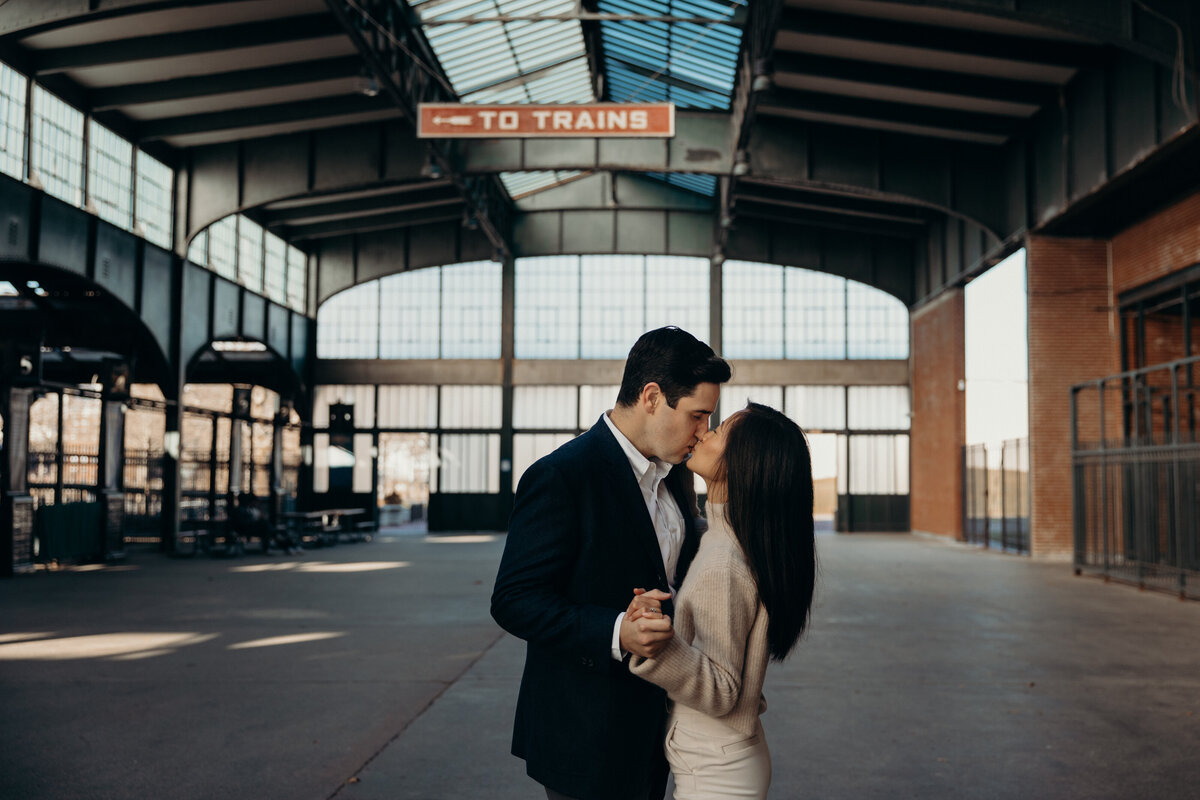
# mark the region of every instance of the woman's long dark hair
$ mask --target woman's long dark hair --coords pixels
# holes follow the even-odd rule
[[[813,515],[814,499],[811,459],[807,439],[797,424],[778,411],[753,402],[732,421],[726,436],[723,464],[728,493],[726,512],[730,524],[748,560],[761,600],[768,614],[768,644],[771,660],[782,661],[800,638],[809,620],[816,577],[816,562]]]

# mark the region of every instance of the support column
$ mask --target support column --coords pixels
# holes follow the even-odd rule
[[[506,255],[502,263],[502,306],[501,329],[502,393],[502,409],[500,451],[500,504],[499,515],[504,518],[496,521],[506,530],[508,518],[511,512],[516,487],[513,481],[514,438],[513,419],[513,364],[515,356],[515,259],[510,255]]]
[[[181,469],[183,413],[182,408],[184,381],[182,375],[176,375],[161,386],[167,403],[165,408],[162,471],[163,486],[161,507],[160,532],[163,551],[169,554],[180,554],[179,539],[181,528],[182,504],[182,482]],[[183,552],[188,555],[192,551]]]
[[[961,289],[951,289],[913,313],[911,321],[912,337],[911,373],[912,405],[910,448],[910,527],[915,530],[961,540],[963,536],[963,492],[962,449],[965,444],[965,296]]]
[[[0,577],[31,571],[33,567],[33,500],[27,488],[28,466],[29,413],[34,397],[34,389],[0,385],[0,411],[4,424],[3,430],[4,446],[1,450],[6,462],[0,465]]]
[[[226,514],[231,515],[238,497],[243,491],[242,480],[246,455],[243,446],[243,425],[250,421],[251,397],[251,387],[238,386],[234,388],[230,434],[229,457],[229,475],[226,502]]]
[[[708,343],[717,355],[722,355],[723,297],[723,259],[710,259],[709,299],[709,319]],[[692,332],[699,338],[700,332]]]
[[[124,534],[125,500],[123,486],[125,454],[124,442],[125,434],[125,406],[123,396],[113,397],[107,385],[102,401],[98,461],[98,495],[102,510],[102,535],[103,553],[106,560],[114,560],[124,557]]]
[[[1027,244],[1031,522],[1031,553],[1036,556],[1067,559],[1073,554],[1073,515],[1070,386],[1120,371],[1118,332],[1115,323],[1109,266],[1109,244],[1106,240],[1071,239],[1031,236]]]

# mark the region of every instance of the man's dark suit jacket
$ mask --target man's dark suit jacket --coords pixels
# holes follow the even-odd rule
[[[492,615],[504,629],[527,642],[527,657],[517,705],[512,752],[526,761],[528,774],[549,789],[582,800],[620,800],[639,797],[662,798],[668,769],[662,747],[666,695],[662,690],[631,675],[626,664],[611,657],[615,617],[629,605],[634,587],[669,589],[656,534],[627,457],[602,418],[589,431],[530,466],[520,481],[492,600]],[[666,479],[685,519],[685,538],[676,574],[680,581],[698,546],[694,495],[685,488],[692,477],[681,464]]]

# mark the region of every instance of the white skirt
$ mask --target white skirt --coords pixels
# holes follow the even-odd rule
[[[724,800],[728,798],[749,798],[765,800],[771,777],[770,755],[761,726],[750,737],[719,720],[680,704],[673,704],[667,723],[664,748],[673,775],[675,786],[674,800]]]

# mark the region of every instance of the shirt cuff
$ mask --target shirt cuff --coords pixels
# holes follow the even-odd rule
[[[614,625],[611,646],[611,655],[614,661],[622,661],[625,655],[622,651],[620,645],[620,627],[626,612],[621,612],[616,618]]]

